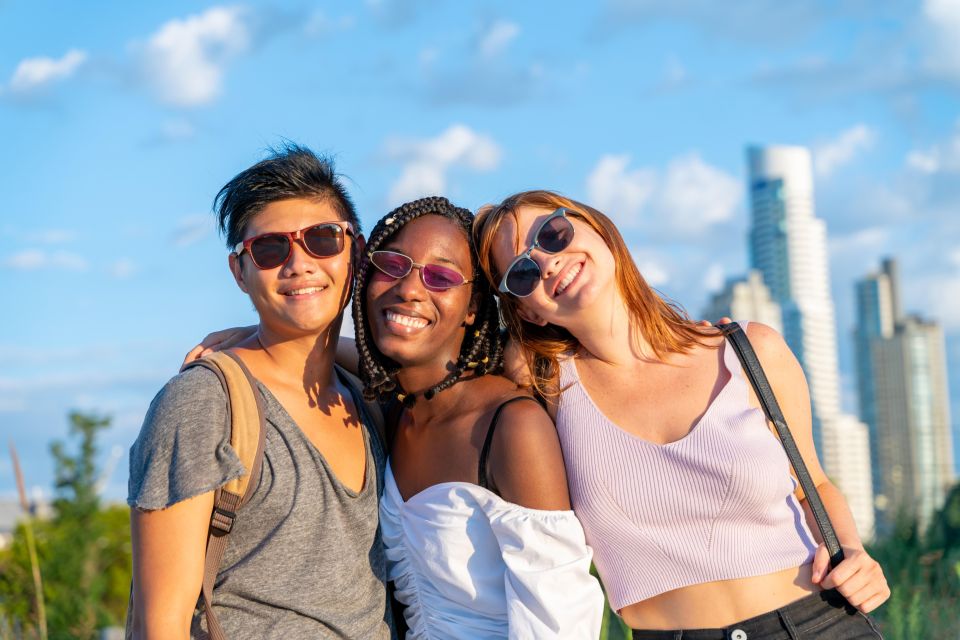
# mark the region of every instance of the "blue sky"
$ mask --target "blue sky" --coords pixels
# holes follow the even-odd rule
[[[890,254],[900,259],[906,307],[942,321],[947,332],[954,416],[960,412],[960,1],[744,0],[737,2],[622,0],[595,3],[394,1],[240,4],[0,1],[0,136],[6,156],[0,178],[0,283],[6,299],[0,329],[0,427],[19,447],[30,485],[49,491],[52,472],[46,445],[64,433],[71,408],[109,413],[115,422],[103,439],[104,458],[118,461],[105,486],[109,497],[125,496],[126,454],[152,396],[176,370],[183,353],[212,329],[254,322],[251,307],[228,274],[225,247],[212,226],[211,200],[221,185],[285,138],[331,154],[347,177],[366,227],[402,200],[437,191],[470,209],[524,188],[553,188],[597,205],[618,220],[642,270],[653,283],[697,316],[709,292],[746,268],[745,145],[798,143],[814,149],[818,214],[828,225],[846,407],[855,408],[850,338],[854,282]],[[0,455],[0,496],[15,487],[7,455]]]

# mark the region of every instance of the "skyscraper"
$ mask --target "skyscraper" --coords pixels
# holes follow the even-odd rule
[[[723,289],[712,296],[710,301],[700,317],[715,320],[725,316],[737,320],[749,320],[763,323],[782,333],[782,320],[779,305],[771,299],[769,289],[764,285],[761,273],[752,269],[745,278],[732,278],[727,281]]]
[[[772,297],[781,306],[784,338],[804,369],[811,393],[814,440],[826,471],[847,498],[862,537],[869,538],[873,532],[873,505],[869,495],[864,495],[863,487],[871,486],[867,426],[840,411],[839,381],[834,307],[830,292],[826,226],[814,213],[814,198],[812,161],[808,149],[792,146],[749,147],[748,154],[752,223],[749,242],[751,267],[760,271]]]
[[[939,324],[914,316],[904,316],[900,304],[898,269],[894,260],[886,259],[878,272],[870,274],[856,284],[858,322],[855,330],[861,418],[870,428],[878,527],[880,533],[889,533],[899,517],[916,518],[923,532],[936,510],[941,507],[954,479],[944,340]]]

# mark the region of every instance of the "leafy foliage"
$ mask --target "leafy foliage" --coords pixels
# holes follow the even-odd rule
[[[34,526],[43,582],[50,640],[96,638],[100,628],[124,623],[131,571],[128,509],[124,506],[102,506],[97,491],[96,434],[109,426],[110,419],[73,412],[69,417],[71,437],[79,438],[78,451],[70,453],[65,443],[58,441],[50,445],[56,468],[56,489],[52,519],[35,521]],[[17,527],[12,545],[0,553],[0,634],[6,628],[21,628],[30,638],[36,619],[32,579],[22,523]]]
[[[887,640],[913,640],[917,638],[956,638],[960,633],[960,534],[960,483],[952,489],[943,507],[936,515],[931,524],[926,536],[921,536],[914,521],[900,522],[892,536],[873,545],[868,551],[881,563],[891,587],[891,599],[874,613]]]

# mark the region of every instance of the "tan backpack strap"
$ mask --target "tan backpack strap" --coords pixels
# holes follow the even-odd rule
[[[196,362],[190,366],[202,366],[214,372],[219,378],[228,397],[228,420],[230,424],[231,446],[237,454],[245,470],[243,475],[227,483],[216,490],[205,558],[203,579],[201,595],[205,611],[210,640],[227,640],[222,628],[212,608],[212,591],[227,544],[227,537],[231,530],[239,508],[247,501],[257,486],[262,466],[265,437],[265,413],[261,395],[258,391],[255,381],[242,361],[234,354],[227,352],[215,352]]]

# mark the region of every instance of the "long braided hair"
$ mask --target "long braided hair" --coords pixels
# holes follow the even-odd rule
[[[474,277],[470,286],[478,304],[475,323],[467,328],[457,361],[447,376],[422,394],[427,401],[437,393],[453,385],[469,371],[478,376],[502,371],[505,335],[500,329],[499,314],[496,299],[488,282],[481,274],[477,251],[471,231],[474,217],[469,210],[453,205],[444,197],[427,197],[400,205],[381,219],[373,228],[366,246],[366,252],[358,269],[352,312],[355,326],[360,378],[364,385],[364,397],[368,400],[388,400],[394,394],[406,407],[415,403],[415,396],[403,390],[396,378],[399,365],[379,351],[373,341],[366,312],[366,297],[372,269],[376,269],[369,260],[369,255],[381,247],[411,221],[425,215],[437,215],[454,222],[460,227],[469,246]]]

